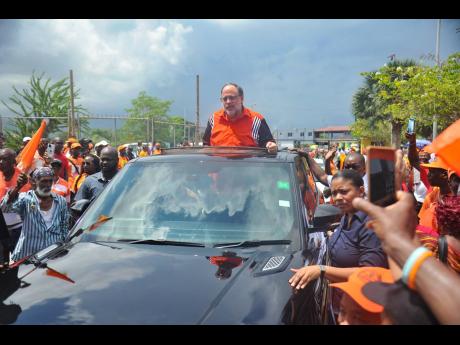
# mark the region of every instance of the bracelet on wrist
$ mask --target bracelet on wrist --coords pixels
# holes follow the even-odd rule
[[[402,281],[411,289],[415,290],[415,283],[416,275],[418,271],[422,264],[428,257],[433,256],[433,253],[424,247],[419,247],[413,251],[405,263],[402,270]]]

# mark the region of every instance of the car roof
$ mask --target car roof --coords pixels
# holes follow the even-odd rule
[[[142,160],[142,162],[156,162],[160,161],[169,162],[174,162],[188,160],[196,160],[198,156],[202,160],[215,160],[240,159],[253,161],[274,162],[293,162],[298,153],[296,151],[288,150],[287,149],[278,151],[276,154],[268,153],[265,148],[249,147],[240,147],[206,146],[204,147],[187,147],[167,149],[162,149],[162,154],[146,157],[136,159],[136,161]]]

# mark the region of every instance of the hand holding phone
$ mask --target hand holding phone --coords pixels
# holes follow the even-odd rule
[[[408,134],[414,134],[415,132],[415,119],[411,118],[410,118],[408,122],[407,131]]]
[[[368,154],[367,165],[368,185],[369,201],[380,206],[387,206],[397,201],[396,200],[395,167],[396,155],[395,149],[390,147],[374,147],[372,146],[367,148]]]
[[[52,158],[53,160],[54,154],[55,145],[53,144],[48,144],[48,147],[46,151],[47,155],[51,160]]]

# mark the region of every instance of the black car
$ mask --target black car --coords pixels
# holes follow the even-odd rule
[[[330,205],[317,205],[317,194],[307,161],[300,153],[284,151],[273,154],[254,148],[208,148],[166,149],[163,155],[141,158],[130,161],[91,204],[74,226],[65,243],[58,243],[3,271],[0,278],[1,294],[0,323],[31,324],[319,324],[323,322],[325,299],[325,281],[318,280],[299,292],[294,292],[288,282],[293,273],[290,269],[323,262],[325,258],[324,230],[328,222],[336,219],[338,211]]]

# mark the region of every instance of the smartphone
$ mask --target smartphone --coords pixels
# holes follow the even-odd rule
[[[54,153],[55,145],[53,144],[48,144],[47,151],[47,153],[48,157],[52,158],[54,157]]]
[[[411,118],[410,118],[408,122],[407,131],[408,134],[414,134],[415,132],[415,119]]]
[[[396,151],[394,148],[388,147],[376,147],[372,146],[367,148],[368,155],[366,165],[367,163],[368,187],[369,201],[380,206],[387,206],[397,201],[396,200],[395,169]]]

